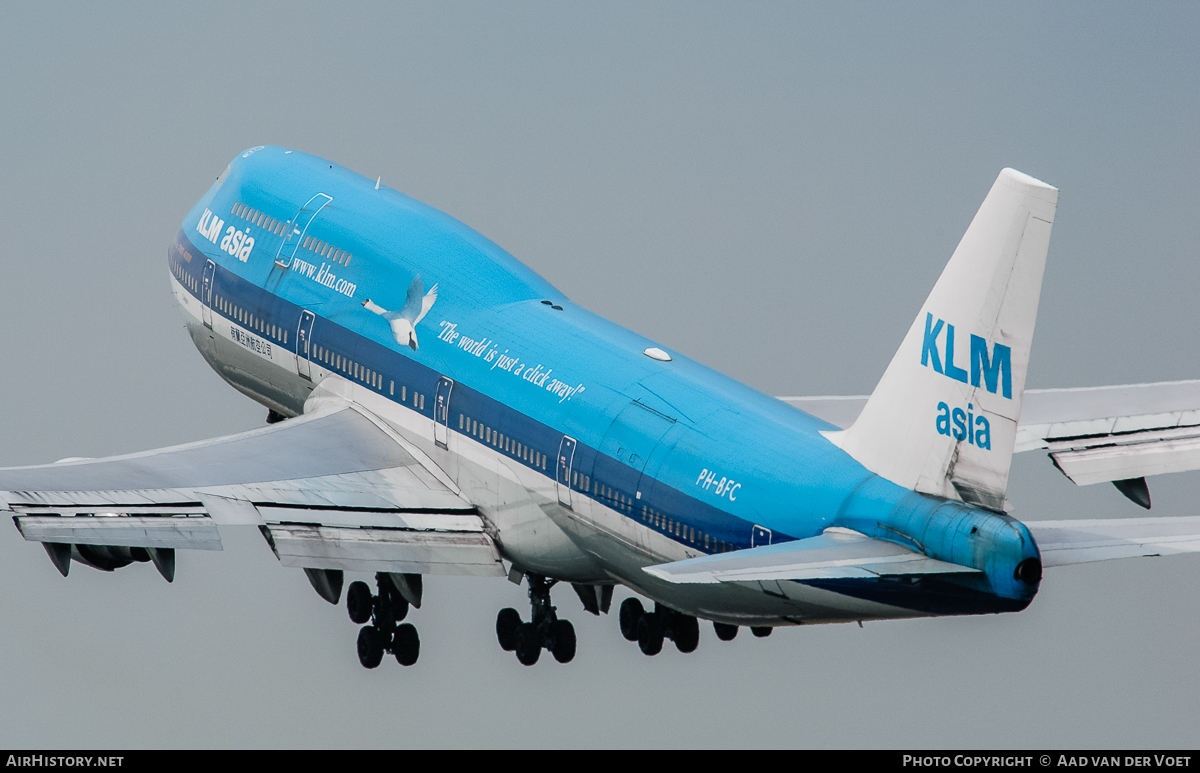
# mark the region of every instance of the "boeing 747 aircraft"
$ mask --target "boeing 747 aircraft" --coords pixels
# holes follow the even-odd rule
[[[1059,390],[1023,389],[1058,190],[1011,168],[1002,170],[870,397],[770,397],[587,311],[487,239],[441,212],[321,158],[279,147],[254,147],[238,155],[186,217],[167,254],[170,283],[198,352],[226,382],[267,409],[267,427],[241,434],[131,455],[0,470],[0,496],[24,539],[40,543],[64,578],[76,562],[105,572],[147,561],[171,582],[179,551],[221,550],[223,532],[256,528],[284,566],[302,569],[316,592],[340,605],[346,571],[361,576],[344,593],[362,665],[374,669],[388,653],[406,667],[419,660],[420,636],[407,615],[421,606],[424,575],[493,576],[527,584],[530,608],[498,611],[498,644],[529,666],[546,650],[561,663],[576,655],[575,630],[551,602],[551,588],[570,584],[587,613],[609,613],[615,584],[637,592],[619,606],[619,630],[649,656],[671,641],[683,653],[697,648],[700,619],[729,641],[744,627],[763,637],[775,626],[1021,611],[1035,598],[1045,567],[1200,550],[1200,516],[1023,522],[1010,515],[1006,492],[1012,454],[1040,448],[1077,485],[1111,482],[1130,500],[1149,509],[1148,476],[1200,468],[1200,381]]]

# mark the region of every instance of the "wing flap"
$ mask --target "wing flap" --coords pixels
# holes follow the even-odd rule
[[[445,528],[436,530],[356,528],[289,523],[266,525],[261,529],[283,566],[355,571],[484,576],[502,576],[506,574],[493,541],[482,529],[482,523],[477,516],[437,516]]]
[[[144,516],[29,515],[16,515],[13,519],[25,540],[49,543],[77,544],[153,548],[222,550],[219,533],[211,518],[204,515]]]
[[[1057,467],[1078,486],[1200,469],[1200,427],[1193,426],[1164,430],[1148,431],[1049,442],[1051,457]]]
[[[1059,566],[1123,558],[1200,552],[1200,516],[1176,517],[1080,520],[1042,521],[1024,522],[1037,542],[1044,567]]]
[[[647,567],[643,570],[661,580],[682,584],[703,584],[781,580],[803,580],[956,573],[975,573],[979,570],[930,558],[906,547],[842,529],[830,529],[818,537]]]

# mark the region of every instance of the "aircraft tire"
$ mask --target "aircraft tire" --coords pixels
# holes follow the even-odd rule
[[[525,666],[532,666],[538,661],[542,647],[542,642],[537,628],[532,623],[523,623],[516,629],[515,640],[515,650],[518,661]]]
[[[552,626],[550,631],[552,641],[551,652],[556,661],[564,664],[570,662],[576,654],[576,635],[572,624],[566,620],[557,620]]]
[[[674,633],[674,642],[678,650],[682,653],[691,653],[697,649],[699,641],[699,625],[695,617],[680,614],[673,625]]]
[[[637,639],[640,650],[647,656],[653,656],[658,654],[662,651],[664,639],[664,631],[657,614],[643,614],[639,620],[637,630],[638,634]]]
[[[393,653],[398,663],[403,666],[410,666],[415,664],[419,658],[420,642],[417,630],[412,624],[402,624],[396,629],[393,640]]]
[[[765,638],[771,635],[773,628],[769,626],[752,626],[750,629],[752,634],[758,638]]]
[[[378,667],[381,663],[384,650],[381,636],[375,627],[367,625],[360,630],[357,641],[357,649],[360,662],[363,667],[370,669]]]
[[[357,624],[364,624],[370,619],[372,610],[372,596],[369,586],[363,581],[354,581],[349,587],[346,599],[348,613],[351,620]]]
[[[512,608],[504,608],[498,612],[496,623],[496,633],[498,642],[503,650],[511,652],[516,648],[516,632],[522,621],[519,612]]]
[[[732,641],[738,634],[739,626],[714,622],[713,627],[718,638],[722,641]]]
[[[624,638],[628,641],[638,641],[638,621],[646,614],[640,600],[631,597],[625,599],[622,603],[619,610],[619,627]]]

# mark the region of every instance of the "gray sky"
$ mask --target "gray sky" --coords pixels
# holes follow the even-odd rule
[[[1196,4],[804,4],[722,3],[5,4],[0,36],[0,219],[6,280],[0,283],[4,400],[0,408],[0,465],[137,451],[258,427],[266,412],[219,381],[190,344],[167,288],[166,248],[184,215],[238,150],[270,142],[326,156],[447,211],[489,236],[585,306],[771,394],[869,393],[1001,167],[1012,166],[1061,188],[1028,386],[1078,386],[1198,377],[1200,9]],[[705,625],[698,652],[646,658],[618,634],[615,617],[591,618],[567,588],[554,595],[580,634],[576,661],[523,668],[494,642],[495,611],[524,604],[524,590],[503,581],[431,578],[416,621],[424,645],[419,665],[362,670],[354,656],[355,625],[316,596],[298,570],[282,569],[258,534],[234,535],[224,553],[182,553],[173,586],[142,564],[108,575],[78,566],[63,580],[40,549],[0,523],[0,744],[11,746],[992,746],[1193,746],[1197,737],[1200,558],[1143,559],[1048,571],[1037,600],[1023,614],[790,629],[722,644]],[[1141,515],[1109,486],[1075,488],[1038,453],[1017,457],[1009,493],[1023,519]],[[1152,479],[1155,515],[1195,515],[1198,474]]]

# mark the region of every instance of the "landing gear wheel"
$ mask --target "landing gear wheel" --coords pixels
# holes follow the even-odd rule
[[[753,625],[750,629],[752,634],[756,637],[761,638],[765,638],[771,635],[773,628],[768,626],[754,627]]]
[[[392,646],[394,655],[398,663],[403,666],[411,666],[417,662],[420,650],[420,642],[417,630],[412,624],[403,624],[398,627],[395,632]]]
[[[696,617],[679,614],[673,626],[674,642],[678,650],[682,653],[691,653],[697,648],[699,640],[699,626]]]
[[[357,641],[357,649],[360,662],[363,667],[370,669],[378,667],[381,663],[384,650],[382,638],[376,628],[372,626],[364,626],[360,631]]]
[[[516,629],[515,640],[515,648],[517,659],[523,665],[532,667],[539,659],[542,647],[542,641],[537,629],[532,623],[523,623]]]
[[[638,641],[638,622],[645,614],[644,608],[639,599],[631,598],[624,599],[619,610],[619,627],[624,638],[628,641]]]
[[[644,654],[648,656],[657,655],[663,649],[664,631],[657,618],[657,614],[643,614],[639,620],[637,626],[637,639],[639,647]]]
[[[714,622],[713,624],[714,630],[718,638],[722,641],[732,641],[737,635],[739,626]]]
[[[373,602],[371,590],[365,582],[355,581],[349,587],[346,598],[347,608],[350,618],[353,622],[360,625],[370,620]]]
[[[512,608],[504,608],[498,613],[496,623],[496,632],[498,641],[503,651],[513,651],[516,647],[516,632],[522,621],[519,612]]]
[[[551,645],[550,649],[553,656],[557,662],[565,664],[572,660],[576,652],[576,635],[572,624],[566,620],[557,620],[550,628]]]

